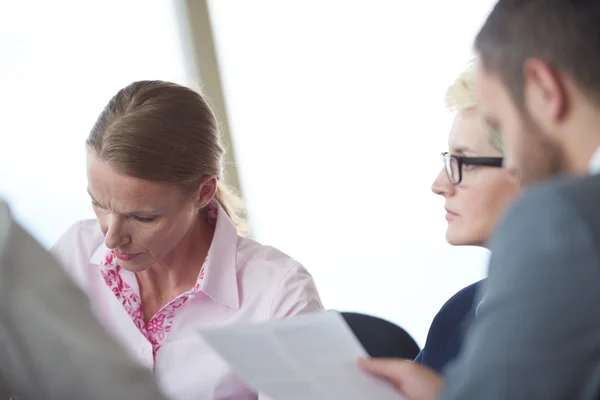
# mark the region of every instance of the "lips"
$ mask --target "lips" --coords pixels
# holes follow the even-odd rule
[[[456,218],[459,215],[454,212],[446,208],[446,219],[449,220]]]
[[[121,260],[124,261],[129,261],[136,257],[138,255],[136,254],[125,254],[114,251],[116,257]]]

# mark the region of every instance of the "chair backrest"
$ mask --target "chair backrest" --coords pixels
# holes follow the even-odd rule
[[[388,321],[378,317],[352,312],[341,312],[341,314],[367,352],[372,357],[386,357],[413,359],[419,354],[420,348],[411,336],[402,328]]]

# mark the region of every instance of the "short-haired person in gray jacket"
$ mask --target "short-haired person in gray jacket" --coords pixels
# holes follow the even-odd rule
[[[499,0],[476,38],[475,45],[478,56],[476,79],[480,113],[490,129],[502,133],[506,150],[505,167],[519,174],[526,185],[559,173],[571,176],[533,187],[513,204],[490,241],[491,254],[488,278],[480,296],[482,300],[456,363],[445,371],[445,380],[410,363],[398,361],[369,361],[363,364],[367,370],[390,379],[408,400],[440,398],[444,400],[599,399],[600,393],[600,2],[596,0]]]

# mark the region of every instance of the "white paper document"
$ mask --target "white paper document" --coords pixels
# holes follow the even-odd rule
[[[368,355],[338,312],[321,312],[271,322],[248,325],[233,325],[206,329],[199,332],[209,345],[227,361],[233,370],[237,374],[256,390],[275,400],[359,400],[399,400],[403,398],[386,382],[369,375],[358,368],[356,359]]]

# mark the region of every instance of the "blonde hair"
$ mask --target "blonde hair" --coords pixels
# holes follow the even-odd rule
[[[474,79],[474,62],[472,59],[465,70],[459,75],[451,86],[447,89],[445,97],[446,108],[454,112],[459,112],[469,110],[476,108],[477,104]]]
[[[474,76],[475,60],[471,60],[467,65],[467,68],[459,75],[451,86],[446,90],[445,100],[446,108],[451,111],[457,113],[476,109],[478,103],[475,90],[475,80]],[[500,153],[504,155],[504,145],[502,136],[497,132],[493,131],[488,134],[488,141],[491,146]]]

